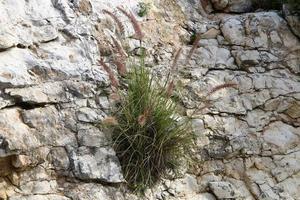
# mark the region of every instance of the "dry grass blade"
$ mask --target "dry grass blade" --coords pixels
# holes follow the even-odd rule
[[[114,117],[105,117],[107,118],[103,119],[102,123],[106,125],[117,125],[118,123],[117,119]]]
[[[176,71],[178,61],[182,51],[182,48],[179,48],[176,53],[171,67],[171,71],[173,74],[175,70]]]
[[[189,52],[188,56],[186,58],[186,64],[189,64],[189,62],[192,56],[196,49],[197,49],[198,45],[199,42],[201,37],[200,33],[198,33],[196,37],[194,43],[193,41],[193,45],[190,51]]]
[[[207,96],[209,96],[218,91],[225,88],[237,88],[238,86],[238,84],[231,82],[227,82],[229,83],[226,83],[218,85],[211,89],[211,90],[208,94]]]
[[[167,92],[167,97],[170,97],[174,89],[174,85],[175,87],[174,82],[173,79],[169,84],[167,88],[166,94]]]
[[[125,33],[125,29],[124,26],[117,16],[113,13],[105,9],[101,10],[104,11],[102,12],[110,16],[114,21],[116,23],[120,34],[123,35]]]
[[[112,36],[111,35],[112,40],[117,51],[123,58],[129,57],[128,56],[127,54],[120,43]]]
[[[109,95],[109,100],[118,101],[120,101],[121,97],[115,92]]]
[[[117,9],[130,19],[131,22],[133,26],[135,33],[134,38],[140,40],[142,40],[144,36],[144,33],[143,33],[139,23],[138,22],[134,15],[130,12],[128,12],[122,8],[118,6]]]
[[[125,76],[127,72],[126,65],[125,66],[124,62],[121,61],[121,58],[118,58],[112,62],[117,66],[118,72],[121,76]]]
[[[114,75],[112,71],[104,61],[102,58],[99,60],[98,59],[99,64],[103,67],[106,72],[108,73],[110,81],[111,81],[111,85],[116,88],[119,86],[119,82],[118,81]]]

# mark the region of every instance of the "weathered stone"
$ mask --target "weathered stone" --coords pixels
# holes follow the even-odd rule
[[[225,10],[225,12],[229,12],[240,13],[248,12],[252,10],[252,1],[250,0],[229,0],[228,5]]]
[[[211,0],[211,2],[212,2],[215,9],[218,10],[222,10],[227,7],[227,6],[229,2],[228,0]]]
[[[299,130],[299,128],[295,128],[281,122],[275,122],[266,127],[266,128],[263,134],[263,139],[268,143],[274,145],[281,150],[286,150],[295,145],[299,143],[299,136],[296,134]]]
[[[146,36],[142,42],[128,38],[134,34],[133,24],[114,7],[123,5],[135,15],[138,1],[118,0],[105,1],[97,0],[41,0],[37,1],[11,0],[0,2],[0,167],[0,199],[27,200],[67,200],[122,199],[139,200],[139,197],[114,183],[125,182],[118,160],[111,146],[110,132],[102,128],[100,123],[107,115],[111,116],[110,109],[117,102],[106,96],[111,93],[109,86],[109,77],[98,64],[99,58],[109,56],[108,61],[115,56],[107,39],[112,35],[122,43],[129,52],[140,54],[140,44],[147,49],[146,63],[160,80],[165,80],[170,68],[175,47],[184,45],[174,77],[178,86],[174,92],[177,101],[183,103],[182,114],[188,108],[196,138],[197,147],[190,150],[197,161],[190,168],[183,164],[179,170],[182,177],[169,180],[168,176],[151,189],[146,190],[146,199],[217,199],[230,198],[238,200],[267,199],[299,199],[299,104],[300,97],[299,76],[300,69],[299,40],[297,36],[297,19],[293,13],[284,11],[287,22],[275,11],[238,14],[253,11],[252,1],[241,0],[215,0],[191,1],[182,0],[170,1],[151,1],[151,8],[147,18],[137,18]],[[188,65],[185,64],[185,57],[192,48],[188,44],[192,33],[201,33],[201,39]],[[116,36],[116,23],[102,12],[103,8],[112,11],[126,27],[122,37]],[[238,85],[233,88],[226,88],[210,93],[220,84],[232,82]],[[116,75],[122,86],[126,87],[126,82]],[[211,15],[211,5],[218,11]],[[196,109],[206,106],[203,110]]]
[[[66,151],[63,147],[58,147],[56,148],[52,148],[49,155],[49,159],[51,163],[52,163],[56,170],[68,171],[69,169],[70,164],[68,155]]]
[[[15,159],[13,160],[12,165],[16,168],[24,168],[30,165],[31,163],[30,157],[29,157],[25,155],[17,155]]]
[[[248,67],[254,67],[258,64],[259,64],[261,60],[260,55],[258,51],[250,50],[246,51],[238,51],[236,54],[236,61],[239,67],[247,68]],[[234,53],[235,55],[235,52]]]
[[[285,17],[288,22],[289,25],[291,29],[294,33],[296,35],[299,37],[300,37],[300,23],[299,10],[297,10],[297,5],[294,5],[285,3],[284,5],[283,3],[283,12]],[[298,6],[299,8],[299,5]]]
[[[24,196],[18,195],[10,197],[11,200],[70,200],[70,199],[64,196],[53,194],[50,194],[46,195],[32,195]]]
[[[221,199],[226,199],[235,198],[239,197],[239,195],[236,191],[236,190],[232,184],[228,182],[210,182],[209,185],[209,187],[216,196]]]
[[[99,180],[110,183],[117,183],[124,182],[123,176],[121,172],[121,168],[117,158],[113,149],[108,147],[101,147],[94,150],[84,147],[80,147],[77,152],[71,152],[71,161],[75,175],[77,178],[85,180]]]
[[[109,142],[107,136],[97,128],[93,126],[84,125],[80,125],[78,131],[78,139],[79,145],[83,146],[92,147],[99,147],[104,146],[109,144]]]
[[[2,32],[1,34],[0,32],[0,50],[4,50],[9,48],[15,45],[16,41],[15,41],[16,39],[11,34],[6,32]]]
[[[56,146],[73,145],[71,146],[77,145],[75,134],[63,126],[62,122],[60,121],[64,119],[59,115],[59,111],[53,106],[48,106],[29,110],[22,110],[22,119],[26,126],[31,128],[31,135],[38,139],[40,145],[44,145],[46,144]]]
[[[206,39],[214,39],[220,34],[220,30],[213,28],[211,29],[208,30],[208,31],[201,35],[201,38]]]
[[[93,109],[87,107],[85,108],[80,108],[77,113],[77,119],[82,122],[89,122],[96,123],[102,120],[104,117],[103,115],[98,113]]]
[[[29,127],[23,123],[22,117],[20,115],[20,109],[15,109],[11,108],[11,109],[0,110],[0,133],[1,137],[5,138],[7,145],[6,150],[8,151],[29,150],[30,148],[34,148],[40,146],[40,143],[41,144],[36,135],[31,134],[31,131]]]
[[[66,92],[63,87],[63,83],[58,82],[54,83],[49,83],[43,84],[36,86],[25,88],[17,89],[19,88],[13,89],[7,89],[4,91],[10,95],[10,96],[21,99],[20,100],[20,101],[32,103],[48,103],[65,102],[67,101]]]

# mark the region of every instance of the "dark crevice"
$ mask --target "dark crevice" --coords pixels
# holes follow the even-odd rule
[[[44,102],[40,103],[29,101],[23,101],[21,97],[13,97],[14,99],[14,104],[9,106],[5,107],[5,109],[10,108],[18,107],[25,110],[30,110],[38,108],[43,108],[49,105],[56,105],[59,103],[49,102]]]

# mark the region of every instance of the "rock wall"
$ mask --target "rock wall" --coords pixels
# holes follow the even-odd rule
[[[264,11],[249,13],[247,1],[230,0],[224,1],[209,1],[163,0],[154,0],[148,17],[138,18],[146,35],[144,45],[150,54],[146,62],[153,63],[153,72],[159,77],[163,78],[167,71],[175,49],[182,45],[184,55],[192,48],[188,43],[193,32],[202,33],[200,43],[189,65],[184,65],[184,59],[179,59],[178,82],[179,87],[175,92],[179,97],[183,112],[189,116],[202,101],[212,87],[228,81],[238,83],[238,87],[224,90],[212,95],[213,105],[200,113],[193,114],[193,127],[197,137],[195,155],[198,161],[192,168],[183,167],[182,176],[175,179],[165,179],[156,187],[146,192],[145,199],[185,199],[189,200],[240,199],[277,199],[296,200],[300,198],[300,41],[278,11]],[[123,185],[124,180],[120,165],[110,142],[109,131],[98,125],[109,113],[111,102],[108,76],[96,62],[100,55],[104,56],[110,52],[109,47],[108,36],[117,32],[113,22],[100,11],[104,9],[112,10],[119,5],[125,5],[134,12],[137,10],[137,2],[133,0],[11,0],[0,2],[0,188],[0,200],[82,200],[143,199],[130,193]],[[133,54],[139,45],[138,41],[128,38],[133,32],[130,22],[120,15],[120,19],[126,26],[126,44]],[[214,9],[218,11],[214,14],[210,13]]]

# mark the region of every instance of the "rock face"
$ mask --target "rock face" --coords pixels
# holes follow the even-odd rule
[[[183,54],[187,55],[192,46],[187,44],[192,30],[201,33],[202,37],[189,65],[185,65],[183,57],[179,59],[178,80],[182,86],[177,90],[183,110],[188,116],[193,113],[193,126],[196,136],[197,147],[194,151],[197,162],[189,168],[184,167],[182,176],[175,179],[165,179],[151,190],[146,191],[145,199],[201,199],[205,200],[226,199],[277,199],[296,200],[300,198],[300,45],[297,23],[290,17],[287,22],[275,11],[264,11],[252,13],[251,1],[235,0],[213,0],[205,6],[201,5],[197,1],[175,0],[154,1],[148,17],[138,18],[146,35],[144,44],[150,54],[146,61],[155,65],[152,69],[157,76],[163,77],[167,74],[174,50],[179,46],[183,46]],[[124,180],[120,164],[112,147],[109,130],[101,126],[102,120],[109,116],[113,99],[109,97],[110,83],[107,73],[96,63],[99,57],[111,54],[107,38],[117,33],[117,29],[110,18],[102,13],[102,9],[112,10],[119,5],[126,5],[134,14],[137,10],[136,1],[120,0],[107,1],[101,0],[77,0],[73,1],[61,0],[12,0],[0,2],[0,172],[0,200],[49,200],[142,199],[123,187]],[[195,112],[195,107],[203,105],[202,100],[214,86],[226,82],[236,82],[238,87],[225,89],[211,95],[212,105],[201,112]],[[117,14],[126,27],[124,43],[131,49],[138,47],[140,42],[129,38],[133,33],[132,26],[126,18]],[[213,15],[205,15],[205,9],[209,8],[209,4],[220,13]],[[220,12],[239,13],[233,15]],[[287,11],[285,16],[291,16]]]

